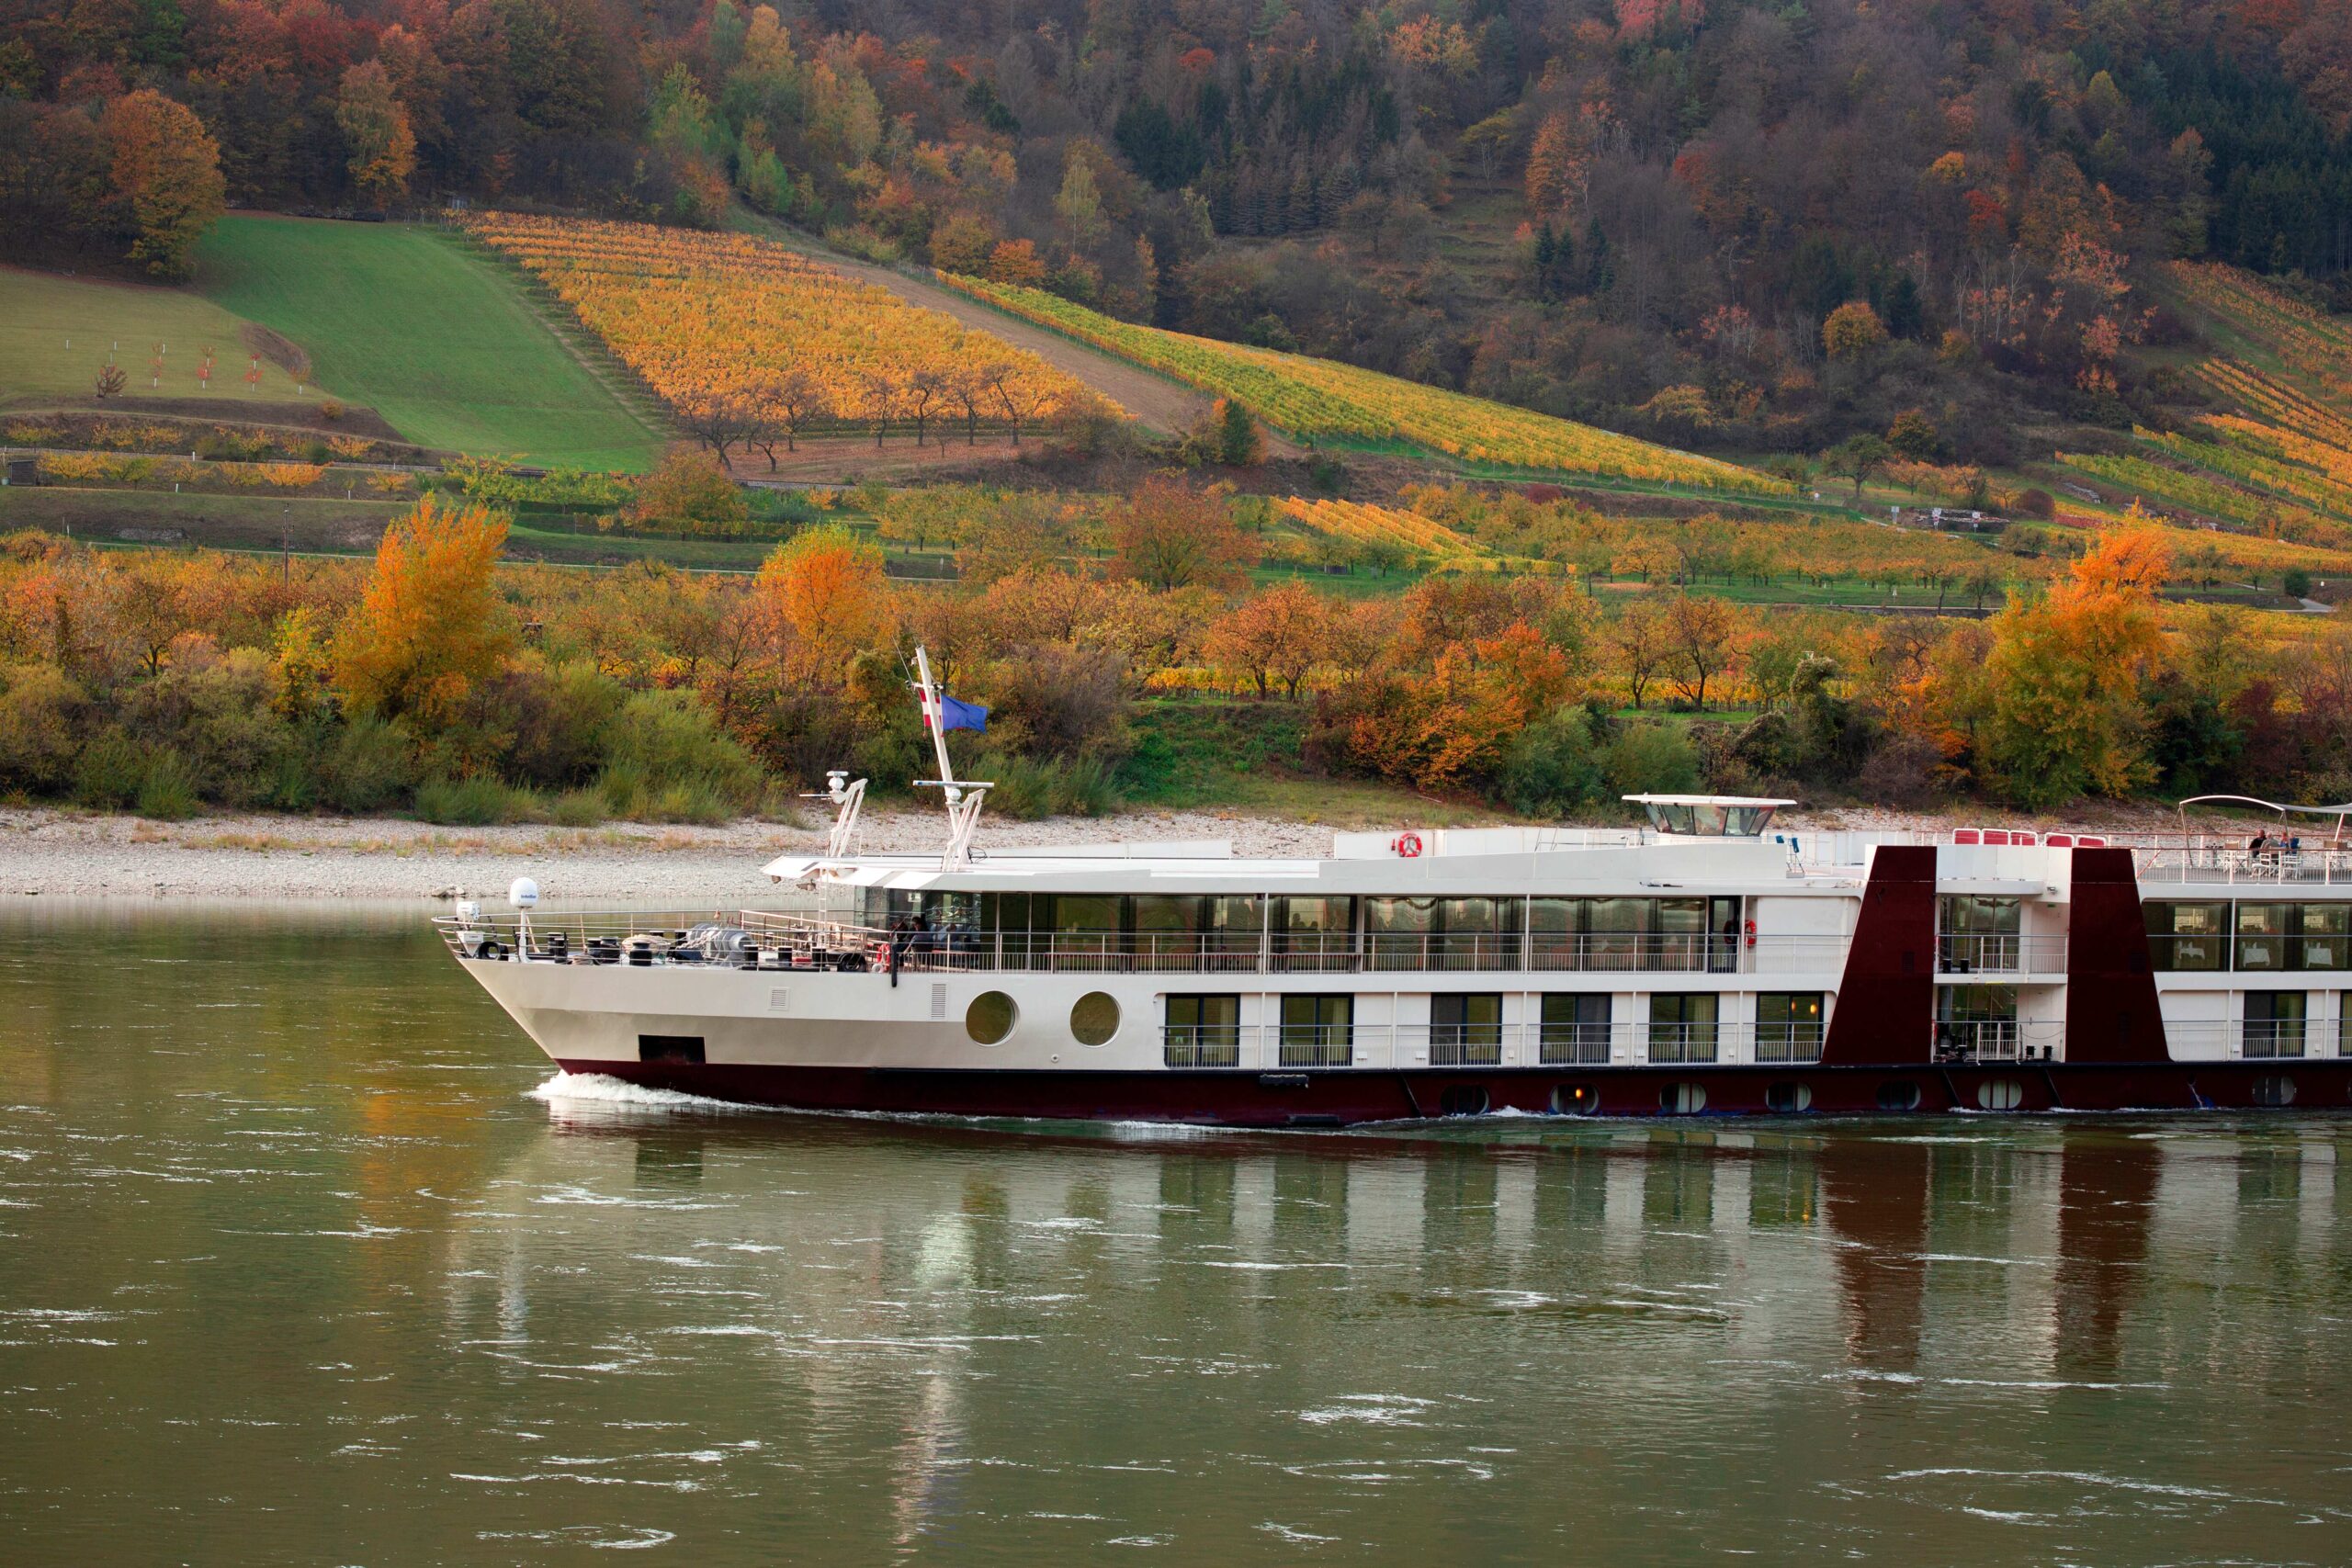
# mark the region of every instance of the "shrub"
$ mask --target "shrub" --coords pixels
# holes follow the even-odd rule
[[[406,796],[414,777],[413,739],[402,724],[363,713],[337,728],[322,750],[319,764],[319,796],[324,804],[346,813],[364,814],[384,810]]]
[[[1609,789],[1613,795],[1695,793],[1700,782],[1697,752],[1682,729],[1656,723],[1630,724],[1607,746],[1600,766]]]
[[[1604,748],[1596,744],[1593,725],[1583,709],[1563,709],[1539,719],[1514,738],[1505,749],[1498,776],[1498,792],[1512,810],[1530,817],[1558,816],[1589,805],[1600,798],[1606,786],[1602,773]]]
[[[558,796],[549,807],[549,819],[560,826],[581,828],[594,826],[605,818],[606,809],[605,797],[597,790],[591,787],[568,791]]]
[[[103,809],[117,809],[129,806],[138,795],[146,769],[146,755],[119,728],[108,728],[84,748],[75,766],[74,795],[83,805]]]
[[[722,733],[703,705],[690,693],[651,690],[631,695],[607,728],[606,769],[640,779],[652,790],[690,783],[716,798],[739,806],[754,799],[763,782],[760,767],[738,743]]]
[[[1068,760],[1002,754],[989,760],[987,769],[996,783],[989,795],[989,809],[1011,819],[1030,820],[1056,815],[1099,816],[1116,807],[1117,796],[1108,770],[1094,757]]]
[[[526,820],[540,814],[538,801],[530,792],[514,788],[492,778],[478,777],[454,780],[438,776],[417,786],[414,800],[415,814],[422,819],[440,825],[476,826],[502,824]]]
[[[318,406],[318,411],[321,417],[330,422],[336,422],[344,418],[347,411],[345,404],[337,399],[328,398],[322,400]]]
[[[31,665],[0,671],[0,784],[35,794],[51,794],[61,789],[73,778],[79,731],[85,702],[83,693],[70,679],[53,666]]]
[[[134,809],[142,817],[168,820],[185,819],[197,814],[200,808],[200,782],[195,770],[176,750],[167,747],[150,751],[137,791]]]

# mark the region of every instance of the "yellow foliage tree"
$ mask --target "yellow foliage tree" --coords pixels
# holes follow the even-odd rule
[[[348,710],[409,719],[426,730],[449,722],[477,683],[495,672],[514,644],[504,608],[492,586],[492,571],[507,535],[507,524],[479,504],[456,508],[428,494],[387,529],[357,606],[334,640],[334,687]]]

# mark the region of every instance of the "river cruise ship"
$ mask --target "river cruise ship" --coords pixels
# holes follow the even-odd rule
[[[861,853],[862,781],[829,780],[836,818],[825,852],[778,858],[764,872],[795,893],[791,909],[667,914],[551,914],[526,880],[501,915],[469,904],[437,923],[460,963],[561,1068],[728,1100],[820,1110],[1306,1127],[1477,1114],[1653,1116],[2325,1108],[2352,1106],[2352,807],[2321,808],[2309,843],[2283,807],[2278,831],[2164,834],[2135,839],[1980,828],[1939,833],[1790,830],[1774,823],[1786,800],[1632,795],[1649,818],[1643,829],[1496,829],[1339,834],[1320,859],[1240,859],[1221,842],[981,850],[976,833],[987,784],[953,779],[940,714],[984,711],[934,694],[924,661],[917,691],[939,755],[947,841],[926,853]]]

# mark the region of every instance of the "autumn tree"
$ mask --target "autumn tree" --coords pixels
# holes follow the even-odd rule
[[[1849,438],[1823,455],[1824,467],[1829,471],[1852,479],[1856,506],[1861,503],[1864,482],[1885,466],[1892,454],[1892,449],[1883,438],[1864,433]]]
[[[1823,347],[1832,360],[1857,357],[1885,343],[1889,333],[1874,309],[1866,301],[1857,299],[1839,306],[1826,318],[1822,330]]]
[[[826,679],[841,678],[853,653],[879,645],[896,623],[881,549],[839,524],[804,529],[768,556],[759,571],[755,590],[790,629],[807,655],[806,668]]]
[[[1255,544],[1234,525],[1226,487],[1196,488],[1170,476],[1154,476],[1136,489],[1114,522],[1113,532],[1118,570],[1153,589],[1170,590],[1194,585],[1229,587],[1238,585],[1257,554]]]
[[[694,397],[682,402],[676,410],[680,423],[695,440],[714,452],[722,467],[732,468],[729,450],[746,440],[760,425],[760,409],[751,398],[731,394],[715,393]]]
[[[416,141],[408,111],[397,96],[383,62],[372,59],[348,68],[343,75],[335,110],[336,121],[351,151],[347,164],[354,185],[380,209],[405,195],[415,163]]]
[[[1272,684],[1279,682],[1294,701],[1306,674],[1328,653],[1332,617],[1323,600],[1303,585],[1292,581],[1246,598],[1212,624],[1203,645],[1203,654],[1220,668],[1250,677],[1262,700],[1269,695]]]
[[[1676,690],[1698,711],[1705,711],[1709,681],[1724,671],[1732,662],[1736,625],[1729,608],[1720,598],[1679,594],[1667,609],[1666,628],[1673,649]]]
[[[189,256],[196,243],[225,209],[225,185],[219,165],[219,147],[194,111],[152,89],[141,89],[117,99],[106,109],[102,127],[111,152],[110,177],[114,195],[127,210],[136,234],[129,256],[160,277],[182,278],[190,271]]]
[[[640,524],[655,526],[686,525],[699,528],[742,523],[749,512],[741,488],[708,452],[681,446],[666,454],[652,474],[639,483],[629,514]]]
[[[797,436],[810,424],[830,416],[832,412],[822,383],[804,368],[792,367],[760,384],[751,396],[753,419],[745,442],[765,455],[772,473],[776,469],[775,446],[780,439],[788,453],[796,450]]]
[[[497,670],[514,643],[507,615],[492,584],[492,572],[507,535],[507,524],[479,504],[456,508],[429,494],[387,529],[357,605],[334,640],[334,686],[347,710],[408,719],[428,731],[452,720],[474,688]]]
[[[1227,397],[1216,400],[1216,414],[1219,460],[1228,466],[1242,467],[1254,466],[1264,458],[1264,444],[1256,422],[1248,408],[1237,399]]]
[[[1674,652],[1666,621],[1648,603],[1637,599],[1623,607],[1609,629],[1608,641],[1625,679],[1634,708],[1642,708],[1646,689],[1668,664]]]

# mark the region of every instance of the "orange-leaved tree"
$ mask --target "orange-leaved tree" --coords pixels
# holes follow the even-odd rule
[[[1204,646],[1204,655],[1220,669],[1250,678],[1262,700],[1278,681],[1294,700],[1307,672],[1330,651],[1331,612],[1321,597],[1295,581],[1245,598],[1210,626]]]
[[[358,604],[335,638],[334,686],[347,710],[407,719],[426,731],[452,721],[476,684],[494,674],[514,642],[504,606],[492,587],[492,571],[507,536],[507,524],[481,505],[452,506],[429,494],[387,529]]]
[[[1238,587],[1259,552],[1254,543],[1235,525],[1227,502],[1229,491],[1224,485],[1199,489],[1170,476],[1154,476],[1137,488],[1114,525],[1114,539],[1119,570],[1153,589],[1170,590],[1196,585],[1226,588]]]
[[[111,153],[110,177],[116,197],[126,205],[138,233],[129,255],[157,276],[177,278],[187,275],[192,246],[225,209],[225,184],[219,166],[219,146],[194,111],[152,89],[142,89],[116,99],[105,111],[103,128]]]
[[[2084,794],[2120,795],[2146,784],[2154,774],[2148,755],[2143,680],[2165,653],[2156,600],[2170,563],[2162,531],[2143,522],[2136,508],[2124,525],[2102,534],[2064,582],[2039,602],[2016,604],[1995,619],[1984,672],[1980,750],[1988,780],[2022,806],[2047,807]]]
[[[829,525],[805,529],[774,551],[763,563],[757,579],[758,593],[790,629],[801,653],[803,671],[831,683],[842,679],[852,654],[880,645],[894,630],[897,618],[880,549],[842,525]]]

